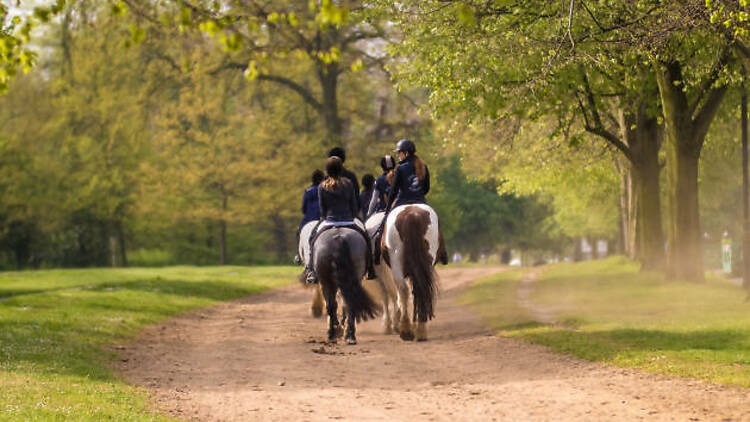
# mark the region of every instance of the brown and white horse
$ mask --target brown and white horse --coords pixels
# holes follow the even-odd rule
[[[437,215],[433,209],[426,204],[400,205],[388,214],[382,242],[383,257],[390,266],[392,276],[397,288],[400,316],[398,330],[402,340],[411,340],[415,338],[419,341],[427,340],[426,322],[433,318],[438,286],[434,267],[440,254],[445,253],[441,244]],[[406,279],[410,281],[413,300],[415,329],[409,318],[409,305],[410,287]]]
[[[390,269],[384,260],[380,260],[380,264],[375,265],[375,270],[377,277],[376,284],[380,291],[383,303],[383,333],[390,334],[394,331],[398,331],[399,312],[397,305],[398,293]],[[377,212],[370,216],[365,223],[366,229],[371,240],[373,239],[382,222],[385,217],[385,212]],[[391,311],[391,303],[393,306],[393,317]],[[375,250],[374,243],[371,250]]]

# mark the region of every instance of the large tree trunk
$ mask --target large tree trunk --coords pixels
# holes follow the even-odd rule
[[[227,250],[226,239],[227,225],[226,221],[223,217],[219,222],[220,228],[220,236],[219,240],[220,252],[220,265],[226,265],[227,261]],[[227,198],[225,195],[222,200],[222,209],[225,213],[227,209]]]
[[[668,243],[668,275],[675,278],[692,281],[704,281],[704,273],[699,214],[698,185],[698,153],[677,140],[673,134],[667,137],[668,170],[667,177],[670,221]]]
[[[341,144],[343,129],[342,121],[339,115],[337,93],[339,70],[336,62],[328,64],[321,64],[318,70],[318,74],[321,86],[323,102],[321,104],[327,139],[324,141],[330,146],[336,146]]]
[[[124,230],[122,220],[118,220],[116,224],[118,245],[118,249],[120,261],[120,265],[124,267],[128,267],[127,251],[126,246],[126,242]]]
[[[704,272],[699,214],[698,185],[698,163],[704,139],[726,92],[726,86],[712,88],[713,83],[706,85],[706,89],[701,91],[697,99],[689,100],[685,91],[680,62],[657,63],[656,72],[665,124],[667,155],[667,188],[670,218],[668,236],[667,275],[674,278],[691,281],[703,281],[705,277]]]
[[[633,173],[636,180],[636,187],[638,222],[639,226],[638,233],[639,257],[642,264],[641,270],[663,270],[665,257],[662,221],[659,177],[660,169],[658,155],[660,146],[659,137],[659,129],[655,119],[641,120],[641,128],[638,132],[640,149],[639,160],[633,166]]]
[[[743,213],[743,239],[742,248],[743,270],[743,285],[746,290],[750,290],[750,204],[749,200],[750,192],[750,179],[748,157],[748,116],[747,93],[745,86],[743,84],[741,98],[741,126],[742,164],[743,168],[742,173],[743,187],[742,191]]]
[[[636,222],[633,226],[634,254],[641,263],[641,270],[663,270],[665,258],[662,221],[659,177],[660,177],[659,153],[662,135],[657,120],[648,114],[646,104],[641,103],[634,106],[632,110],[621,110],[620,117],[621,135],[630,149],[630,159],[632,183],[634,194],[632,205]]]

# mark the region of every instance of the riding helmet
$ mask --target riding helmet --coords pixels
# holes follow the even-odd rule
[[[386,155],[381,158],[380,165],[383,170],[386,171],[393,170],[391,169],[395,168],[395,163],[394,158],[390,155]]]
[[[415,144],[411,141],[407,139],[401,139],[397,144],[395,149],[394,152],[404,152],[412,154],[415,153],[416,149]]]
[[[335,156],[340,158],[342,162],[342,163],[346,161],[346,157],[345,150],[341,147],[338,147],[338,146],[331,149],[328,154],[328,157],[332,157]]]

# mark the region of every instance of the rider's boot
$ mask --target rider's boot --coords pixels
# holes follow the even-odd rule
[[[381,236],[380,234],[376,234],[373,240],[374,248],[374,252],[373,257],[374,265],[378,265],[380,264],[381,256]]]
[[[375,271],[374,267],[371,262],[369,262],[367,268],[367,278],[368,280],[372,280],[377,278],[377,275]]]
[[[308,284],[317,284],[318,282],[318,278],[316,273],[312,267],[310,266],[305,267],[306,275],[305,282]]]

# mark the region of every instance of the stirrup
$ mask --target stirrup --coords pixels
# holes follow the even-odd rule
[[[300,254],[296,254],[293,261],[295,265],[301,265],[302,263],[301,257],[298,255]]]
[[[377,279],[377,275],[374,269],[370,268],[367,272],[367,280],[372,280]]]
[[[314,270],[308,268],[307,273],[305,280],[307,284],[317,284],[318,280],[317,275]]]

